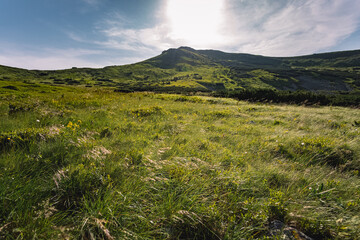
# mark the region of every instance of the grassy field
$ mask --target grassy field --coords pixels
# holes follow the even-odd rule
[[[303,232],[314,239],[358,239],[360,235],[360,143],[360,110],[340,107],[307,107],[286,105],[254,104],[230,99],[146,93],[115,93],[112,89],[60,86],[0,81],[0,239],[278,239],[270,236],[269,222],[278,220]]]

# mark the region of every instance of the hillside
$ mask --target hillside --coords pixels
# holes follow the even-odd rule
[[[138,91],[146,90],[170,92],[175,91],[181,92],[198,91],[206,92],[220,90],[263,89],[293,90],[326,91],[350,91],[360,89],[360,50],[352,51],[317,54],[306,56],[282,58],[276,57],[269,57],[247,54],[229,53],[213,50],[197,50],[187,47],[166,50],[160,55],[139,63],[121,66],[111,66],[99,69],[83,68],[75,68],[64,70],[50,71],[28,70],[0,66],[0,80],[31,81],[60,85],[108,86],[115,87],[120,91]]]

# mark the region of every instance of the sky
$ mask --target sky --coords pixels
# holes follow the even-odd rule
[[[236,53],[246,53],[270,56],[294,56],[325,52],[360,49],[360,0],[0,0],[0,65],[4,65],[29,69],[61,69],[75,67],[100,67],[135,63],[160,54],[166,49],[187,46],[197,49],[213,49]]]

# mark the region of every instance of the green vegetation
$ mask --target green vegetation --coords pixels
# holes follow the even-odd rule
[[[283,58],[266,57],[246,54],[235,54],[212,50],[197,50],[187,47],[181,47],[177,49],[170,49],[155,57],[136,64],[120,66],[111,66],[100,69],[80,68],[52,71],[28,70],[0,66],[0,81],[9,82],[15,81],[30,84],[42,83],[54,86],[84,86],[88,88],[97,87],[115,87],[117,92],[125,93],[147,91],[162,93],[198,93],[216,96],[231,97],[242,100],[284,103],[333,105],[338,106],[352,106],[359,107],[360,99],[360,51],[353,51],[318,54],[307,56]]]
[[[246,89],[271,89],[296,91],[296,90],[319,91],[353,91],[360,90],[360,51],[353,51],[329,53],[298,57],[284,58],[267,57],[245,54],[234,54],[211,50],[197,50],[187,47],[183,47],[176,49],[170,49],[155,57],[136,64],[120,66],[111,66],[99,69],[81,68],[54,71],[26,70],[0,66],[0,80],[10,81],[40,82],[52,85],[80,85],[90,87],[98,86],[109,87],[117,87],[120,92],[142,91],[173,92],[181,93],[186,92],[209,92],[222,90],[235,91]]]
[[[149,93],[120,93],[106,87],[66,86],[62,84],[41,84],[37,79],[50,78],[51,72],[43,78],[38,76],[45,72],[16,70],[7,73],[10,79],[0,81],[0,239],[271,239],[270,221],[279,220],[316,239],[356,239],[360,234],[360,174],[360,110],[338,107],[311,107],[242,102],[231,99]],[[265,74],[269,80],[277,76],[265,70],[253,70],[248,74],[255,78]],[[195,80],[207,88],[222,86],[203,78]],[[79,81],[76,76],[90,70],[64,70],[63,74],[73,72],[73,80]],[[34,78],[13,80],[21,71]],[[217,72],[216,76],[227,71],[220,67],[212,66]],[[92,84],[90,74],[83,77],[85,84]],[[164,75],[174,70],[162,70]]]
[[[235,91],[220,91],[213,93],[213,96],[222,97],[227,97],[234,98],[238,100],[245,100],[255,102],[285,103],[292,104],[315,105],[347,106],[350,107],[360,107],[360,91],[347,92],[343,92],[323,93],[324,92],[316,93],[308,91],[285,91],[269,89],[260,89],[256,88],[254,89],[246,89]]]

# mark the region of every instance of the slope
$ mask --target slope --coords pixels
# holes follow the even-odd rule
[[[51,71],[29,70],[0,66],[0,80],[9,81],[39,82],[48,84],[83,85],[90,87],[95,86],[116,87],[120,91],[144,91],[142,90],[175,92],[230,90],[250,89],[306,90],[315,91],[348,91],[360,89],[360,50],[318,54],[295,57],[269,57],[256,55],[235,53],[227,53],[215,50],[196,50],[189,47],[181,47],[177,49],[170,49],[155,57],[135,64],[119,66],[111,66],[99,69],[83,68],[75,68],[63,70]]]

